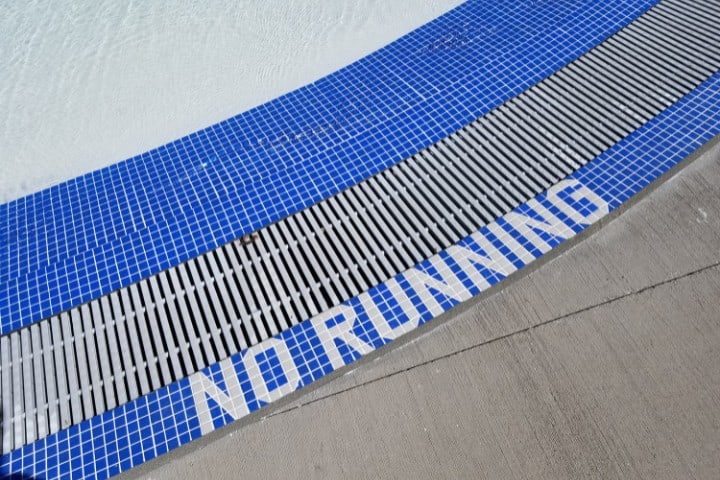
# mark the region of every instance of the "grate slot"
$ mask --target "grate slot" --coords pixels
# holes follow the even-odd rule
[[[82,330],[85,341],[85,348],[87,352],[87,364],[89,368],[91,379],[90,383],[93,396],[93,402],[96,412],[102,412],[106,411],[105,396],[103,390],[103,383],[101,375],[101,371],[109,371],[106,361],[101,360],[96,343],[99,341],[97,333],[92,326],[92,318],[90,310],[90,305],[86,304],[81,307],[81,312],[79,316],[83,324],[78,328]],[[34,342],[34,349],[41,352],[41,342],[36,347]],[[98,369],[97,366],[101,366],[102,370]],[[36,378],[43,378],[39,377],[36,372]],[[42,383],[38,382],[39,386]]]
[[[45,438],[48,434],[48,409],[45,377],[43,357],[44,357],[43,342],[41,327],[37,324],[33,324],[30,328],[32,343],[31,352],[27,352],[32,356],[34,384],[35,385],[34,396],[36,404],[35,413],[35,420],[37,431],[37,438]],[[29,413],[26,409],[26,417]]]

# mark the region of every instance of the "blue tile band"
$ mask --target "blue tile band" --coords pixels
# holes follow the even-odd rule
[[[720,72],[689,94],[560,183],[510,213],[435,256],[343,304],[302,323],[281,334],[173,384],[92,419],[7,454],[0,459],[0,474],[21,473],[38,478],[105,478],[134,467],[231,422],[350,363],[423,324],[463,301],[480,293],[605,216],[720,132]]]
[[[568,0],[547,2],[471,0],[378,51],[329,76],[264,105],[126,161],[0,206],[0,333],[6,333],[121,288],[309,206],[392,165],[451,133],[537,82],[584,53],[656,4],[658,0]]]

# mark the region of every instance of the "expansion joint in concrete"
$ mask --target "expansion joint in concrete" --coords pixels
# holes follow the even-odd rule
[[[482,347],[521,335],[542,327],[548,326],[553,324],[614,303],[652,291],[658,288],[672,284],[704,273],[720,267],[720,260],[705,266],[632,291],[573,311],[565,314],[559,315],[544,321],[480,342],[464,348],[453,351],[413,365],[352,386],[299,404],[293,408],[273,412],[265,418],[269,418],[282,415],[295,409],[305,407],[378,382],[388,379],[425,366],[431,365],[440,361],[464,354]]]

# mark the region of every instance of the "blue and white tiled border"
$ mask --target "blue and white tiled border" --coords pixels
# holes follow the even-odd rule
[[[561,182],[513,212],[418,265],[340,305],[316,316],[296,327],[191,376],[189,382],[202,434],[206,434],[234,419],[240,418],[338,369],[383,346],[485,290],[608,213],[609,205],[605,200],[574,178]]]
[[[677,103],[551,189],[437,255],[337,307],[308,320],[275,337],[175,383],[111,411],[3,456],[0,462],[0,473],[19,472],[34,477],[106,478],[147,461],[244,416],[352,362],[425,323],[467,299],[483,291],[581,231],[615,209],[720,132],[720,72]]]
[[[503,0],[470,0],[383,48],[326,77],[261,106],[122,162],[0,206],[0,333],[5,334],[117,290],[269,224],[335,194],[391,166],[466,125],[566,65],[656,5],[659,0],[575,0],[553,1]]]

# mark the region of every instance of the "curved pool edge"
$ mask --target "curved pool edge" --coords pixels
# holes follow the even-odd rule
[[[520,245],[528,240],[499,227],[496,222],[433,258],[341,306],[301,324],[273,339],[223,361],[197,374],[112,411],[4,456],[0,467],[6,472],[58,473],[64,457],[70,470],[101,478],[124,471],[214,430],[304,386],[303,378],[316,380],[387,344],[390,339],[412,330],[494,285],[537,257]],[[564,212],[563,219],[553,213],[548,217],[550,237],[535,239],[537,251],[547,252],[619,208],[640,191],[720,133],[720,120],[716,114],[720,101],[720,74],[715,74],[698,88],[555,187],[524,205],[536,213]],[[483,271],[459,267],[469,259],[486,264]],[[382,311],[377,305],[389,302],[397,307]],[[93,443],[100,438],[105,439],[98,447]],[[434,287],[434,293],[425,287],[428,283]],[[626,178],[633,178],[634,182],[622,183]]]
[[[720,280],[718,196],[713,187],[720,176],[720,144],[717,136],[618,209],[492,289],[456,307],[384,348],[257,412],[120,477],[170,480],[178,475],[197,476],[207,471],[219,476],[236,470],[258,479],[291,476],[436,478],[445,476],[502,478],[511,472],[548,479],[575,475],[578,471],[620,477],[657,471],[657,450],[667,451],[663,472],[669,478],[692,476],[712,478],[719,462],[716,455],[695,445],[714,445],[719,435],[712,422],[683,422],[688,416],[699,420],[718,417],[705,395],[716,386],[718,325],[715,321]]]
[[[520,12],[525,2],[509,1],[502,4],[472,0],[340,71],[257,108],[129,160],[89,174],[0,207],[0,297],[8,300],[0,305],[0,330],[3,334],[88,301],[163,270],[328,197],[384,169],[446,135],[546,77],[637,18],[658,1],[616,2],[539,2]],[[408,136],[407,125],[413,125],[416,131]],[[401,56],[400,69],[391,68]],[[351,108],[339,119],[342,108]]]

